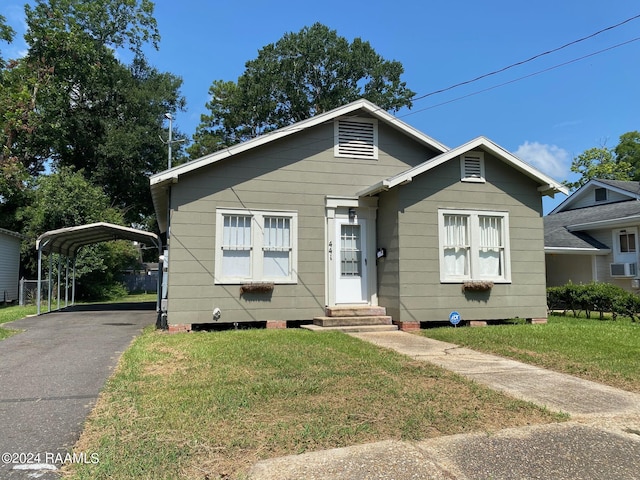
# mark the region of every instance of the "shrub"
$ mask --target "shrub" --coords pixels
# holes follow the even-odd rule
[[[618,315],[628,317],[635,321],[640,317],[640,298],[637,294],[629,292],[613,284],[597,282],[586,284],[574,284],[570,282],[564,286],[554,287],[548,287],[547,292],[548,309],[553,310],[563,310],[564,314],[568,309],[573,312],[574,316],[578,316],[583,310],[589,319],[592,312],[599,312],[599,318],[603,319],[605,313],[611,313],[614,320]]]

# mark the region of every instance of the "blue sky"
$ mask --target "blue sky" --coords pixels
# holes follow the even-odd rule
[[[189,135],[193,133],[205,108],[209,87],[215,79],[234,80],[243,72],[245,62],[255,58],[260,47],[278,40],[287,32],[294,32],[320,21],[351,41],[356,36],[368,41],[383,58],[401,61],[405,69],[404,80],[419,96],[469,80],[561,46],[640,14],[640,5],[633,1],[578,0],[522,2],[501,0],[473,1],[389,1],[349,2],[254,1],[156,0],[156,17],[162,38],[159,51],[147,52],[154,67],[181,76],[188,110],[177,115],[174,126]],[[482,80],[415,102],[412,109],[399,112],[397,117],[452,148],[482,134],[558,180],[573,179],[568,170],[572,159],[590,147],[615,146],[621,133],[639,129],[640,97],[640,40],[640,18],[588,40]],[[16,58],[27,48],[21,38],[24,28],[23,0],[1,0],[0,12],[20,34],[11,46],[2,46],[3,57]],[[545,213],[565,197],[560,195],[554,200],[545,200]]]

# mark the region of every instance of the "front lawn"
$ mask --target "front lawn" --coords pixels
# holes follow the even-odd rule
[[[116,373],[108,382],[98,403],[90,417],[75,452],[98,453],[99,464],[73,464],[69,473],[76,479],[127,478],[169,479],[182,478],[242,478],[250,466],[260,459],[389,439],[415,440],[472,431],[494,431],[507,427],[559,421],[565,418],[528,403],[513,399],[433,366],[375,346],[340,333],[315,333],[302,330],[245,330],[171,335],[147,329],[123,356]]]
[[[579,318],[551,315],[547,324],[537,325],[528,325],[524,323],[473,328],[461,327],[457,328],[447,327],[422,330],[421,334],[436,339],[499,355],[599,382],[640,394],[640,323],[634,323],[627,319],[606,320]]]
[[[34,315],[37,309],[35,305],[31,305],[27,306],[0,306],[0,325],[20,319],[30,315]],[[0,340],[8,337],[18,332],[15,330],[7,329],[0,327]]]

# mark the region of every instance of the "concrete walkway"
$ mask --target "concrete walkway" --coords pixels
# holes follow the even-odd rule
[[[430,362],[517,398],[532,402],[550,409],[570,414],[572,420],[566,423],[507,429],[493,434],[481,433],[441,437],[420,442],[388,441],[267,460],[257,463],[249,473],[252,480],[299,479],[393,479],[397,480],[420,479],[568,479],[640,479],[640,395],[464,348],[412,334],[395,332],[354,333],[350,335],[383,347],[392,349],[417,360]]]

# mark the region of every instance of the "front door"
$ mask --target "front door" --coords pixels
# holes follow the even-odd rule
[[[336,234],[335,245],[337,246],[336,261],[335,304],[368,303],[367,283],[366,236],[366,219],[354,218],[352,219],[336,219]]]

